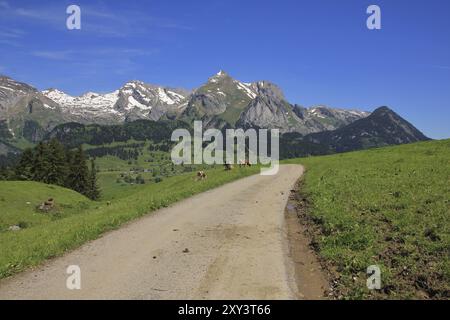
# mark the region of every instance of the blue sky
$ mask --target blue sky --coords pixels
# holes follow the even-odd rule
[[[306,1],[294,0],[242,0],[140,1],[136,0],[118,1],[77,0],[65,1],[0,0],[0,73],[31,84],[40,89],[55,87],[75,96],[88,91],[106,92],[115,90],[129,80],[138,79],[146,82],[190,89],[200,86],[208,77],[222,69],[241,81],[269,80],[279,85],[290,102],[308,106],[323,104],[333,107],[356,108],[370,111],[379,106],[388,105],[432,138],[450,138],[450,1],[446,0],[369,0],[310,0]],[[371,31],[366,28],[366,8],[372,4],[380,5],[382,14],[382,30]],[[81,6],[82,30],[66,30],[66,8],[70,3]]]

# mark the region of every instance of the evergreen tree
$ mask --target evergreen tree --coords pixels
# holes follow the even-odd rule
[[[69,156],[69,166],[67,178],[66,182],[66,186],[84,195],[87,195],[89,189],[88,184],[89,176],[89,172],[88,168],[86,164],[86,158],[83,150],[80,145],[77,150],[71,153],[71,156]]]
[[[33,179],[33,175],[34,157],[34,151],[30,148],[26,148],[23,152],[20,159],[18,164],[14,169],[15,178],[19,180],[29,180]]]
[[[7,180],[11,179],[14,175],[13,172],[11,172],[9,168],[5,166],[1,166],[0,169],[0,180]]]
[[[48,149],[48,145],[42,142],[40,142],[35,149],[33,163],[31,170],[32,176],[32,180],[45,183],[52,183],[48,179],[48,173],[50,169],[50,165],[48,157],[49,153]]]
[[[100,191],[97,182],[97,170],[95,166],[95,162],[91,160],[91,170],[88,169],[85,153],[80,145],[77,150],[66,150],[62,144],[56,139],[52,139],[49,143],[40,142],[34,149],[26,149],[22,154],[18,163],[13,172],[3,169],[0,172],[0,180],[11,178],[22,180],[30,180],[67,187],[89,197],[94,200],[100,198]]]
[[[52,139],[48,145],[48,159],[49,165],[46,179],[48,184],[49,183],[58,185],[63,186],[65,183],[68,167],[66,161],[66,157],[65,150],[61,143],[59,143],[56,139]]]
[[[88,191],[87,195],[90,199],[94,200],[98,200],[100,197],[100,192],[97,181],[97,170],[95,165],[95,161],[91,158],[91,168],[89,173],[88,186]]]

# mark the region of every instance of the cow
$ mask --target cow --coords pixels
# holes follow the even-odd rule
[[[251,167],[251,162],[250,164],[249,160],[240,160],[239,166],[242,167]]]
[[[207,174],[203,171],[198,171],[197,174],[197,180],[202,180],[207,178]]]
[[[55,207],[55,203],[53,198],[49,198],[49,199],[40,204],[37,208],[39,208],[37,209],[44,212],[48,212],[50,211]]]

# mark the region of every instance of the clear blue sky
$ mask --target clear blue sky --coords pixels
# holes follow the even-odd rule
[[[89,91],[108,92],[116,89],[128,80],[137,79],[151,83],[189,88],[194,88],[205,82],[208,77],[222,69],[241,81],[269,80],[279,85],[290,102],[308,106],[323,104],[333,107],[356,108],[370,111],[381,105],[388,105],[432,138],[450,138],[450,1],[446,0],[341,0],[285,0],[199,0],[119,1],[75,0],[69,1],[0,0],[0,73],[31,84],[40,89],[56,87],[74,95]],[[77,31],[66,30],[66,6],[77,3],[82,9],[82,29]],[[382,31],[369,31],[366,27],[366,8],[372,4],[380,5],[382,12]]]

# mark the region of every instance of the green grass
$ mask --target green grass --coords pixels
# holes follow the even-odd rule
[[[449,298],[450,282],[450,265],[449,261],[450,239],[450,140],[404,145],[329,156],[290,160],[285,162],[305,164],[307,170],[304,178],[302,192],[310,202],[309,213],[319,231],[314,238],[320,255],[340,277],[337,290],[347,298]],[[382,272],[383,291],[369,291],[366,287],[366,268],[371,265],[380,265]]]
[[[0,230],[0,279],[40,263],[45,259],[57,256],[77,247],[88,241],[96,238],[106,231],[117,228],[126,222],[135,219],[161,207],[165,207],[175,202],[235,180],[258,172],[259,168],[255,166],[251,168],[238,168],[227,172],[222,169],[207,170],[208,179],[201,181],[196,181],[195,172],[167,178],[161,182],[145,185],[116,201],[111,199],[109,206],[106,201],[100,202],[92,202],[70,190],[32,182],[0,182],[0,197],[2,210],[0,216],[2,226],[24,222],[29,226],[19,231]],[[57,218],[52,218],[53,213],[46,214],[35,212],[32,208],[52,196],[59,205]]]
[[[148,146],[156,146],[150,141],[141,141],[129,140],[125,142],[117,142],[96,146],[87,144],[83,145],[84,150],[89,150],[101,147],[116,147],[121,146],[129,150],[135,150],[139,151],[139,155],[137,159],[123,160],[115,156],[109,155],[95,158],[97,169],[99,170],[98,177],[99,186],[101,190],[101,200],[109,200],[118,199],[129,195],[141,189],[148,184],[156,183],[167,178],[189,172],[190,173],[200,170],[207,170],[211,167],[193,165],[177,166],[172,163],[170,153],[161,151],[150,151]],[[125,181],[125,177],[129,177],[135,179],[138,175],[145,179],[145,185]],[[131,147],[135,143],[143,144],[143,147]]]
[[[36,182],[23,182],[25,181],[14,182],[0,181],[0,205],[2,210],[0,216],[0,232],[5,231],[11,226],[18,225],[26,225],[27,228],[43,225],[55,220],[70,216],[88,208],[93,205],[92,201],[76,192],[71,190],[51,185],[47,185]],[[42,202],[52,197],[58,199],[57,207],[50,214],[42,214],[35,209]]]

